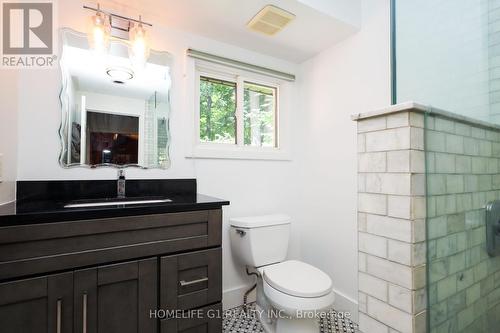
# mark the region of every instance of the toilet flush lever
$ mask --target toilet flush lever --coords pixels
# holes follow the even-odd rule
[[[236,229],[236,233],[242,237],[244,237],[246,235],[246,231],[238,229]]]

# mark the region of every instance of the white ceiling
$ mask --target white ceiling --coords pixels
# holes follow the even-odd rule
[[[360,19],[360,0],[126,0],[105,0],[101,2],[103,6],[107,5],[124,10],[142,14],[144,19],[153,22],[207,37],[220,41],[293,62],[300,63],[356,32]],[[261,9],[268,4],[272,4],[295,14],[296,18],[283,31],[272,37],[267,36],[251,31],[246,27],[246,23]]]
[[[161,95],[160,97],[165,99],[170,88],[170,84],[169,67],[151,63],[147,63],[144,68],[134,70],[127,58],[114,55],[100,56],[94,56],[92,52],[88,50],[76,47],[65,45],[61,62],[63,67],[72,78],[76,86],[76,90],[100,93],[101,94],[148,100],[155,92]],[[113,67],[126,68],[134,73],[134,78],[122,84],[114,83],[112,78],[106,74],[106,70]]]

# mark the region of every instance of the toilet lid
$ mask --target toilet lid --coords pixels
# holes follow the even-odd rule
[[[290,224],[290,217],[284,214],[275,214],[271,215],[255,216],[243,217],[239,217],[231,218],[230,221],[231,226],[241,228],[250,228],[248,229],[254,228],[274,226],[277,225]]]
[[[298,261],[290,260],[264,268],[263,277],[266,282],[275,289],[292,296],[303,297],[319,297],[328,294],[332,289],[332,282],[329,276],[319,269],[308,264]]]

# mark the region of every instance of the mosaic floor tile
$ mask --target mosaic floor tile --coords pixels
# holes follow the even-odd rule
[[[223,333],[263,333],[265,332],[261,324],[255,315],[255,304],[248,305],[248,311],[246,312],[240,307],[230,310],[225,313],[223,324]],[[330,310],[324,318],[320,320],[320,333],[360,333],[357,325],[348,319],[340,317],[335,310]]]

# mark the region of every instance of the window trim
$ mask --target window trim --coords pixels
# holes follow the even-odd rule
[[[289,117],[284,117],[285,111],[281,109],[285,105],[290,106],[290,103],[283,103],[284,100],[290,98],[290,92],[283,94],[284,90],[290,90],[291,86],[286,89],[282,89],[285,85],[293,83],[279,79],[220,65],[197,59],[192,59],[192,71],[193,77],[191,86],[194,90],[193,97],[193,117],[194,123],[191,141],[192,145],[191,152],[185,157],[189,158],[234,159],[275,160],[291,160],[288,142],[289,122],[290,112],[286,112]],[[201,76],[205,76],[236,83],[236,143],[232,144],[212,142],[201,142],[200,137],[200,107],[199,103],[200,93],[199,89]],[[275,147],[269,147],[249,146],[244,144],[244,93],[244,82],[267,86],[276,89],[275,132]]]

